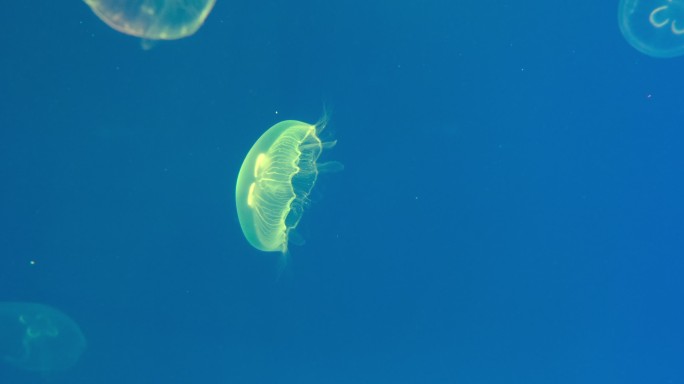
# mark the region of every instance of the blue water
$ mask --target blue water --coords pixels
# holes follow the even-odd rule
[[[192,37],[142,50],[137,39],[112,31],[80,1],[6,2],[0,15],[0,301],[39,302],[59,309],[78,322],[89,344],[79,363],[66,372],[37,374],[0,364],[0,383],[315,383],[527,383],[684,383],[684,181],[684,58],[652,59],[626,43],[617,26],[617,2],[399,0],[295,1],[254,2],[219,0],[204,26]],[[263,131],[282,119],[316,122],[326,107],[333,113],[325,136],[339,142],[320,159],[344,162],[344,172],[321,176],[298,231],[307,244],[291,247],[288,264],[282,269],[278,254],[257,252],[243,239],[234,205],[235,180],[244,156]]]

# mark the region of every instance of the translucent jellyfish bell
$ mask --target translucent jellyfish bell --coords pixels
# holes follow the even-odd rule
[[[24,370],[42,372],[60,371],[68,369],[78,361],[86,346],[86,340],[77,324],[70,317],[56,309],[45,305],[34,303],[6,302],[0,304],[0,361]]]
[[[147,40],[171,40],[178,39],[192,35],[199,29],[213,8],[216,0],[83,0],[101,20],[117,31]]]
[[[317,179],[319,172],[341,170],[342,164],[335,162],[318,164],[317,161],[323,149],[332,148],[337,141],[322,142],[318,135],[325,126],[325,120],[314,125],[291,120],[281,122],[273,126],[258,139],[245,158],[239,173],[236,188],[236,204],[238,216],[243,233],[250,244],[259,250],[287,252],[289,233],[298,225],[304,209],[308,202],[308,197]]]
[[[620,0],[618,15],[619,27],[624,37],[634,48],[647,55],[654,57],[665,58],[678,56],[684,54],[684,0]]]

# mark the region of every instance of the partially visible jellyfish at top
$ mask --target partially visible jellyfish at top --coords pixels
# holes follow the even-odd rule
[[[143,47],[149,45],[151,41],[180,39],[194,34],[202,25],[214,6],[216,0],[83,0],[100,19],[112,28],[122,33],[134,36],[143,39]]]
[[[684,54],[684,0],[621,0],[619,5],[618,16],[619,27],[626,40],[639,51],[647,55],[659,58],[666,58],[678,56]]]
[[[62,312],[54,308],[42,304],[15,302],[0,303],[0,362],[7,364],[26,371],[47,372],[62,371],[72,367],[80,358],[86,347],[86,340],[79,327],[72,319]]]
[[[280,122],[268,129],[255,143],[246,156],[239,172],[236,187],[236,206],[239,220],[244,236],[253,247],[262,251],[287,253],[288,245],[309,201],[309,196],[317,180],[319,173],[337,171],[343,168],[342,164],[334,161],[319,164],[318,159],[323,150],[335,147],[336,141],[323,141],[318,137],[328,121],[324,118],[320,123],[312,124],[291,120]]]

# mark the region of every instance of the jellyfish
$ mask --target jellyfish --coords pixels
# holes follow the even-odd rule
[[[678,56],[684,54],[684,0],[621,0],[619,5],[618,18],[620,30],[627,41],[640,52],[653,57],[665,58]]]
[[[259,250],[269,252],[277,251],[287,253],[289,235],[296,228],[309,201],[309,196],[320,172],[337,171],[343,169],[339,162],[316,163],[322,151],[333,147],[337,141],[322,141],[319,137],[327,122],[325,118],[313,125],[298,121],[290,120],[277,123],[265,132],[255,143],[244,160],[238,176],[236,188],[236,204],[239,221],[244,235],[250,244]]]
[[[78,361],[86,346],[86,340],[77,324],[65,314],[54,308],[42,304],[14,302],[0,303],[0,361],[24,370],[41,372],[60,371],[68,369]]]
[[[145,44],[155,40],[174,40],[192,35],[199,29],[213,8],[215,0],[167,0],[163,1],[155,0],[83,0],[100,19],[112,28],[122,33],[142,38]]]

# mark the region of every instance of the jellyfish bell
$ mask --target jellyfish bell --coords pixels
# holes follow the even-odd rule
[[[83,0],[99,18],[114,30],[143,39],[143,48],[149,49],[155,40],[173,40],[183,38],[194,34],[202,25],[214,6],[216,0]]]
[[[635,49],[649,56],[660,58],[674,57],[684,54],[684,0],[621,0],[618,9],[618,19],[620,30],[624,37]]]
[[[67,370],[77,363],[86,346],[86,340],[79,327],[71,318],[62,312],[49,306],[35,303],[5,302],[0,304],[0,361],[22,370],[46,373]]]
[[[289,120],[278,123],[267,130],[254,144],[245,158],[239,173],[236,186],[236,205],[239,220],[244,236],[252,246],[262,251],[286,253],[291,234],[295,238],[293,230],[297,227],[304,210],[309,205],[309,196],[320,173],[342,170],[342,166],[339,162],[318,163],[317,161],[323,150],[334,147],[337,141],[323,141],[318,137],[328,123],[326,118],[315,124],[310,124],[299,121]]]

